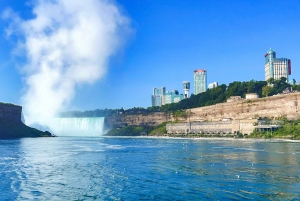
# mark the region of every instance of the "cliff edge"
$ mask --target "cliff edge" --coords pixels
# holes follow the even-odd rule
[[[7,103],[0,103],[0,139],[16,138],[29,137],[50,137],[53,135],[49,132],[43,132],[33,128],[27,126],[21,121],[22,107],[20,106]]]

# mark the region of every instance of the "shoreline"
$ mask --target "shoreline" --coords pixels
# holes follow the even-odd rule
[[[100,137],[111,138],[141,138],[165,139],[183,139],[188,140],[186,139],[193,140],[229,140],[248,141],[260,141],[279,142],[295,142],[300,143],[300,140],[298,139],[292,139],[276,138],[272,138],[268,139],[264,138],[242,138],[226,137],[181,137],[157,136],[102,136]]]

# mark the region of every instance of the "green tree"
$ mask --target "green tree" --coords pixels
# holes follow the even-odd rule
[[[262,95],[263,97],[267,97],[270,93],[272,89],[272,87],[267,85],[263,87],[262,88]]]
[[[273,84],[275,80],[274,81],[274,77],[273,79],[272,77],[268,79],[267,82],[269,84]]]

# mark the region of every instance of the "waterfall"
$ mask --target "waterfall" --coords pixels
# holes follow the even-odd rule
[[[84,117],[80,118],[75,117],[77,118],[56,118],[55,123],[55,125],[51,126],[51,130],[53,130],[54,134],[58,136],[100,136],[104,134],[104,117]]]

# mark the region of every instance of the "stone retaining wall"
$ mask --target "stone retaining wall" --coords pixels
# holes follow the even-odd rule
[[[252,133],[255,127],[255,123],[259,123],[257,119],[246,119],[245,120],[241,120],[219,121],[198,122],[180,123],[170,123],[166,125],[166,129],[168,134],[190,133],[199,134],[230,134],[237,133],[248,134]]]

